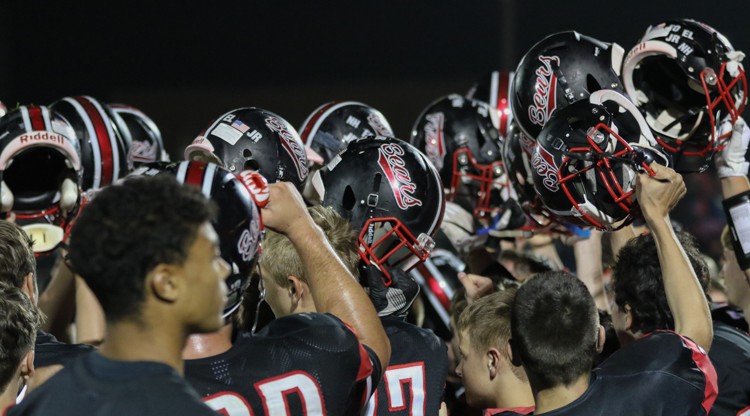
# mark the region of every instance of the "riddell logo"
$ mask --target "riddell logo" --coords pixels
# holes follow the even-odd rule
[[[44,131],[42,132],[37,132],[33,134],[24,134],[19,137],[20,143],[24,144],[32,142],[55,142],[60,144],[64,144],[64,137],[61,135]]]
[[[409,173],[405,167],[405,163],[401,156],[405,154],[402,147],[396,144],[386,144],[380,146],[378,163],[388,180],[390,184],[398,205],[400,209],[405,210],[413,206],[421,206],[423,202],[412,195],[416,190],[416,184],[413,183]]]
[[[304,181],[308,174],[307,160],[305,150],[283,123],[278,119],[274,117],[269,117],[264,120],[267,127],[277,133],[282,140],[282,144],[293,160],[299,179]]]
[[[542,177],[544,187],[553,192],[557,192],[559,189],[558,170],[554,163],[553,156],[543,148],[537,145],[538,152],[533,153],[531,164],[538,176]]]
[[[443,165],[443,161],[445,154],[445,147],[443,135],[444,115],[442,112],[438,112],[426,115],[427,122],[424,127],[425,139],[425,153],[435,165],[437,169],[442,169]]]
[[[539,55],[538,59],[542,64],[535,70],[536,78],[535,89],[533,97],[533,105],[528,107],[528,114],[531,122],[542,127],[556,107],[556,99],[555,95],[557,78],[553,71],[552,62],[559,66],[559,59],[556,55],[548,57]]]

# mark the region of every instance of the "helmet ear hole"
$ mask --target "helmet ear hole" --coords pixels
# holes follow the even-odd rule
[[[602,87],[592,74],[588,74],[586,78],[587,91],[590,93],[601,90],[603,88]]]
[[[252,151],[249,149],[244,149],[243,152],[243,157],[248,158],[248,159],[252,157]]]
[[[246,160],[244,164],[243,170],[248,170],[259,171],[260,167],[259,163],[255,160]],[[246,152],[250,152],[247,149]]]
[[[343,196],[342,207],[347,211],[351,211],[356,203],[356,199],[353,191],[351,186],[347,185],[344,191]]]

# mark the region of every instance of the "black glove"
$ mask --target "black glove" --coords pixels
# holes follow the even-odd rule
[[[419,293],[420,288],[419,285],[410,275],[399,268],[395,268],[389,269],[392,281],[390,286],[385,286],[383,273],[374,265],[370,265],[360,264],[359,268],[360,276],[360,280],[363,284],[380,317],[395,316],[403,318],[407,315],[409,309]]]

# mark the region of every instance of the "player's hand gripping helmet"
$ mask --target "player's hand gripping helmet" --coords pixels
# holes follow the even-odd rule
[[[668,166],[668,159],[658,147],[644,119],[634,104],[621,93],[611,90],[601,90],[591,94],[589,98],[570,105],[554,113],[540,133],[531,160],[532,174],[535,188],[546,207],[553,213],[567,222],[582,227],[593,227],[604,230],[618,229],[632,222],[639,212],[634,192],[637,172],[653,173],[648,165],[653,161]]]
[[[668,20],[649,28],[639,42],[626,56],[622,72],[623,83],[629,95],[644,114],[647,122],[654,131],[658,142],[668,151],[674,154],[675,169],[682,172],[703,171],[715,150],[730,137],[731,129],[725,134],[720,134],[717,129],[722,120],[727,119],[733,125],[744,110],[747,100],[747,82],[744,70],[740,62],[744,57],[743,53],[735,50],[726,38],[714,29],[702,23],[688,19]]]
[[[83,190],[98,189],[108,185],[127,174],[127,163],[126,159],[127,149],[126,144],[117,128],[107,112],[105,104],[92,97],[86,96],[74,96],[62,98],[49,107],[66,119],[73,128],[79,141],[81,152],[81,162],[83,169],[83,181],[81,185]]]
[[[514,73],[505,71],[492,71],[489,76],[477,83],[467,92],[466,97],[487,103],[491,109],[494,109],[497,117],[493,117],[493,121],[500,134],[503,139],[507,138],[513,119],[513,115],[511,107],[512,81],[514,77]]]
[[[309,115],[299,130],[301,138],[304,144],[322,157],[324,166],[336,155],[345,149],[349,142],[367,137],[382,136],[392,137],[394,135],[388,122],[381,112],[366,104],[350,101],[334,101],[322,105]]]
[[[384,274],[388,285],[391,277],[388,268],[398,267],[406,271],[427,258],[434,247],[433,236],[440,226],[445,206],[442,183],[432,163],[413,146],[398,139],[378,136],[351,142],[345,151],[335,157],[321,172],[325,193],[322,205],[333,207],[343,218],[348,219],[359,236],[360,255],[366,264],[376,264]]]
[[[177,163],[158,162],[142,165],[131,174],[153,176],[160,174],[173,174],[179,182],[200,188],[203,194],[219,207],[218,217],[212,223],[219,237],[222,258],[231,266],[231,273],[226,280],[228,291],[228,299],[224,309],[224,317],[228,317],[239,307],[244,292],[250,282],[250,277],[259,256],[262,236],[262,226],[259,210],[245,185],[232,173],[216,164],[199,161],[185,161]]]
[[[501,157],[501,148],[502,140],[491,118],[492,111],[487,104],[454,94],[439,98],[425,109],[417,120],[411,134],[411,143],[426,155],[436,167],[446,188],[446,198],[457,203],[480,219],[490,217],[502,212],[504,202],[510,198],[510,184]]]
[[[126,157],[128,170],[131,171],[140,164],[162,161],[169,162],[169,157],[165,150],[160,130],[153,120],[137,108],[123,104],[109,104],[106,108],[120,133],[126,145],[127,151]]]
[[[222,165],[230,171],[236,173],[246,170],[256,170],[271,183],[282,181],[291,182],[301,193],[309,171],[307,158],[304,146],[296,130],[283,118],[269,111],[252,107],[246,107],[233,110],[219,117],[185,149],[184,155],[187,160],[207,160]]]
[[[573,31],[568,31],[550,35],[536,44],[524,55],[515,72],[511,106],[515,119],[523,132],[530,138],[535,139],[550,116],[554,111],[579,100],[587,98],[593,92],[602,89],[622,89],[619,76],[624,51],[619,45],[607,43]]]
[[[72,128],[65,119],[51,109],[41,106],[21,106],[0,118],[0,177],[1,183],[0,198],[3,218],[12,211],[16,220],[35,240],[34,250],[38,254],[51,252],[66,238],[71,221],[77,213],[81,199],[80,183],[82,174],[79,143]]]

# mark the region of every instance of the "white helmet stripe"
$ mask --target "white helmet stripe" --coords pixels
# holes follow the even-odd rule
[[[76,100],[70,97],[63,98],[63,100],[73,106],[83,121],[90,139],[89,142],[92,148],[93,164],[94,172],[92,186],[93,189],[97,189],[101,187],[101,178],[102,174],[101,169],[102,165],[101,156],[101,152],[98,140],[96,140],[97,135],[91,120],[83,106]]]

